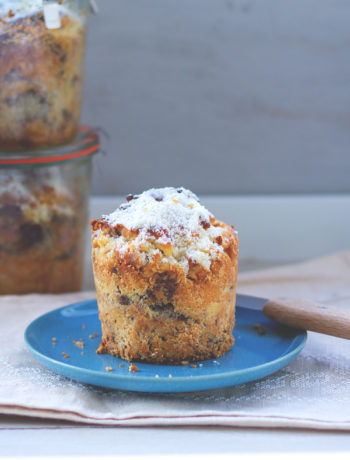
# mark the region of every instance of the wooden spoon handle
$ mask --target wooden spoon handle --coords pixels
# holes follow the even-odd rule
[[[312,302],[290,298],[280,297],[268,301],[264,306],[263,311],[266,316],[278,322],[291,326],[316,332],[343,338],[350,339],[350,310],[327,306]]]

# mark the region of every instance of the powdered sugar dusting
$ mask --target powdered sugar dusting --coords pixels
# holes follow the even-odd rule
[[[3,22],[12,22],[22,18],[33,16],[38,14],[43,11],[45,5],[43,0],[0,0],[0,16]],[[74,19],[79,20],[78,16],[75,11],[70,8],[66,5],[58,3],[55,4],[58,11],[61,15],[69,15],[74,16]]]
[[[191,237],[191,232],[196,232],[201,222],[209,222],[211,214],[200,204],[198,198],[190,191],[183,188],[168,188],[151,189],[139,195],[134,196],[129,202],[124,204],[110,215],[106,217],[113,226],[120,224],[130,229],[143,229],[161,232],[165,243],[172,237],[179,234],[187,233],[187,237]]]
[[[127,197],[128,201],[111,214],[103,217],[112,227],[122,226],[130,230],[138,230],[138,235],[132,242],[132,247],[142,253],[142,259],[145,264],[156,254],[162,253],[168,262],[180,263],[187,272],[189,259],[200,264],[209,270],[212,258],[218,251],[222,251],[222,247],[215,243],[215,238],[222,234],[222,227],[212,227],[210,220],[214,217],[205,207],[201,205],[196,195],[183,187],[179,188],[165,187],[167,188],[151,189],[139,195],[131,195]],[[116,248],[121,253],[130,250],[130,243],[127,238],[119,237],[116,242]]]

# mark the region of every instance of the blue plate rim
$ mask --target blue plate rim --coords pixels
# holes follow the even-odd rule
[[[35,349],[30,343],[29,338],[30,330],[34,327],[37,322],[42,321],[45,317],[49,317],[54,313],[83,304],[97,301],[93,298],[67,305],[50,311],[41,315],[32,321],[26,328],[24,334],[25,343],[30,352],[36,357],[39,357],[40,363],[48,362],[64,369],[75,371],[81,371],[85,374],[94,377],[103,377],[103,379],[111,381],[122,381],[126,382],[131,381],[135,382],[135,375],[110,374],[102,371],[88,369],[66,363],[52,358]],[[304,347],[307,340],[307,331],[302,330],[298,330],[293,339],[301,341],[290,351],[288,351],[275,359],[259,365],[248,367],[244,369],[227,371],[222,373],[209,374],[190,377],[191,382],[213,381],[222,378],[227,379],[233,376],[238,377],[244,376],[253,372],[260,371],[267,369],[272,368],[282,362],[288,364],[293,358],[299,354]],[[136,377],[138,383],[145,383],[154,382],[155,376],[143,376],[137,373]],[[170,381],[179,383],[188,381],[189,377],[179,377],[173,376]],[[169,382],[171,378],[158,376],[157,382]],[[237,308],[245,310],[259,311],[253,308],[241,307],[238,304]],[[150,365],[150,364],[141,362],[142,365]],[[166,365],[170,367],[172,366],[176,367],[179,365]],[[153,367],[158,365],[152,364]]]

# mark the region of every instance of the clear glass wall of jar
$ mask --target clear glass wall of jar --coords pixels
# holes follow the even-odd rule
[[[98,134],[82,126],[75,142],[67,146],[31,152],[19,155],[0,153],[0,294],[21,294],[34,292],[59,293],[81,290],[86,238],[90,185],[92,154],[99,150]]]
[[[24,150],[55,146],[71,142],[77,134],[80,116],[83,80],[83,69],[89,4],[89,0],[65,0],[59,1],[27,0],[0,0],[0,150]]]

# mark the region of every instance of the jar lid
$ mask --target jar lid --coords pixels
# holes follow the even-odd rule
[[[97,130],[86,125],[81,125],[78,129],[78,133],[73,143],[50,148],[24,151],[18,152],[0,151],[0,168],[8,166],[19,167],[27,165],[36,166],[47,166],[72,160],[90,155],[98,151],[100,146],[99,137]]]

